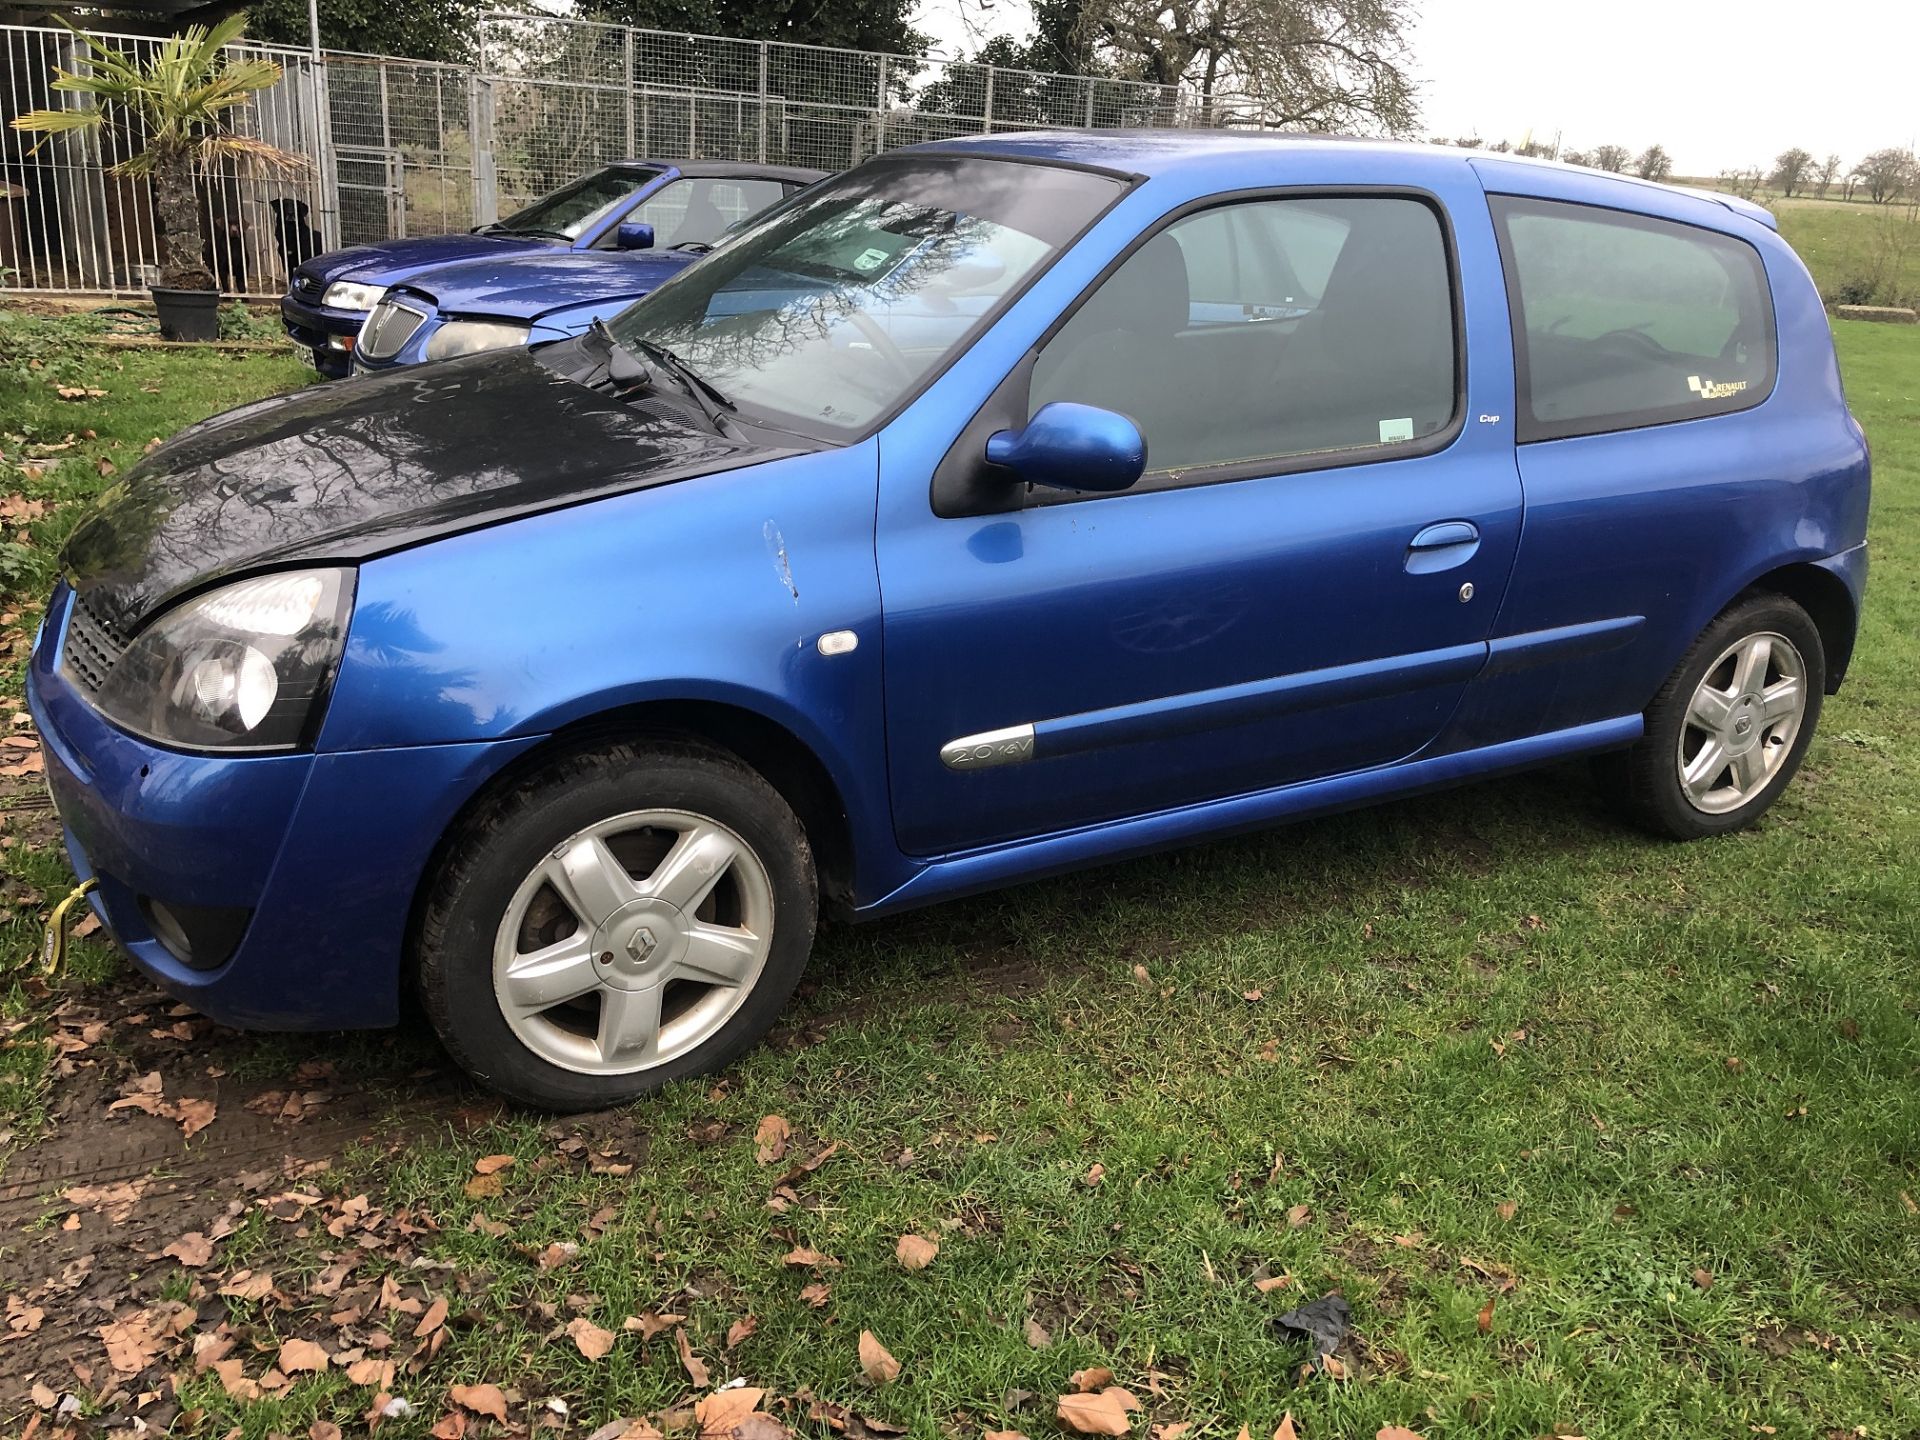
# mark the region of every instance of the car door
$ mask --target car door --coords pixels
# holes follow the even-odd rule
[[[883,596],[889,767],[897,838],[908,854],[940,854],[1396,762],[1438,735],[1477,670],[1518,541],[1522,503],[1511,433],[1511,344],[1486,204],[1465,170],[1452,207],[1428,192],[1276,192],[1178,213],[1136,242],[1049,332],[957,440],[929,497],[924,459],[883,444],[878,554]],[[1147,476],[1120,495],[1047,490],[997,499],[973,482],[942,487],[949,470],[974,466],[985,435],[1059,399],[1100,406],[1132,417],[1148,443]]]

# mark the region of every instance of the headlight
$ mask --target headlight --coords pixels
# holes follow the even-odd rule
[[[275,573],[231,584],[192,599],[161,616],[134,639],[103,681],[95,700],[104,715],[130,731],[163,744],[190,749],[287,750],[306,739],[309,720],[332,680],[341,653],[352,596],[352,572],[343,568]]]
[[[352,310],[370,310],[384,295],[386,286],[345,281],[331,283],[322,295],[323,306]]]
[[[526,344],[530,329],[527,325],[500,321],[452,321],[442,326],[428,341],[426,355],[427,360],[441,360]]]

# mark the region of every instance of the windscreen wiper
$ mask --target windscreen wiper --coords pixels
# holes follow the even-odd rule
[[[726,424],[722,411],[734,412],[738,407],[723,391],[702,376],[670,349],[650,341],[640,340],[635,344],[647,357],[677,376],[717,430]]]
[[[717,434],[731,438],[732,427],[723,411],[735,409],[731,401],[665,347],[639,341],[637,350],[619,339],[602,318],[593,319],[587,333],[605,352],[592,371],[569,378],[593,388],[609,384],[636,385],[657,389],[662,369],[674,375],[686,394]]]

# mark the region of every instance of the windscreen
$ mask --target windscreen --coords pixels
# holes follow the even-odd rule
[[[983,324],[1122,193],[1125,181],[1091,171],[970,157],[917,155],[880,158],[810,190],[741,230],[702,262],[681,273],[610,322],[621,344],[665,347],[728,397],[744,415],[821,438],[846,439],[883,416],[963,347]]]
[[[634,167],[611,167],[592,173],[557,190],[488,228],[511,233],[542,235],[574,240],[596,225],[614,208],[660,176],[657,170]]]

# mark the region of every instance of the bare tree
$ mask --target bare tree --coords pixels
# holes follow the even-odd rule
[[[1780,153],[1776,158],[1768,179],[1771,184],[1780,189],[1784,198],[1792,198],[1797,192],[1806,189],[1816,175],[1816,162],[1811,153],[1803,148],[1793,147]]]
[[[1644,150],[1634,163],[1634,172],[1642,178],[1655,181],[1665,181],[1672,173],[1672,160],[1662,146],[1656,143]]]
[[[1730,193],[1747,200],[1757,200],[1766,181],[1766,174],[1757,166],[1742,169],[1723,171],[1719,177],[1721,185]]]
[[[1591,153],[1591,163],[1594,168],[1613,173],[1624,172],[1631,160],[1631,152],[1625,147],[1612,144],[1604,144],[1595,148]]]
[[[1484,141],[1476,134],[1469,136],[1456,138],[1452,143],[1459,148],[1478,149],[1483,148]]]
[[[1593,167],[1593,158],[1588,152],[1576,150],[1567,150],[1559,157],[1567,164],[1586,167]]]
[[[1201,91],[1203,112],[1213,115],[1216,96],[1238,93],[1257,100],[1263,125],[1407,133],[1418,114],[1417,90],[1408,70],[1405,34],[1413,19],[1411,0],[1087,0],[1085,20],[1119,70],[1162,84],[1186,81]]]
[[[1876,204],[1886,204],[1896,199],[1913,184],[1916,164],[1912,151],[1891,146],[1872,153],[1861,162],[1854,174],[1870,200]]]
[[[1842,174],[1843,163],[1839,155],[1830,153],[1818,167],[1813,177],[1816,193],[1819,198],[1825,198],[1834,182]]]

